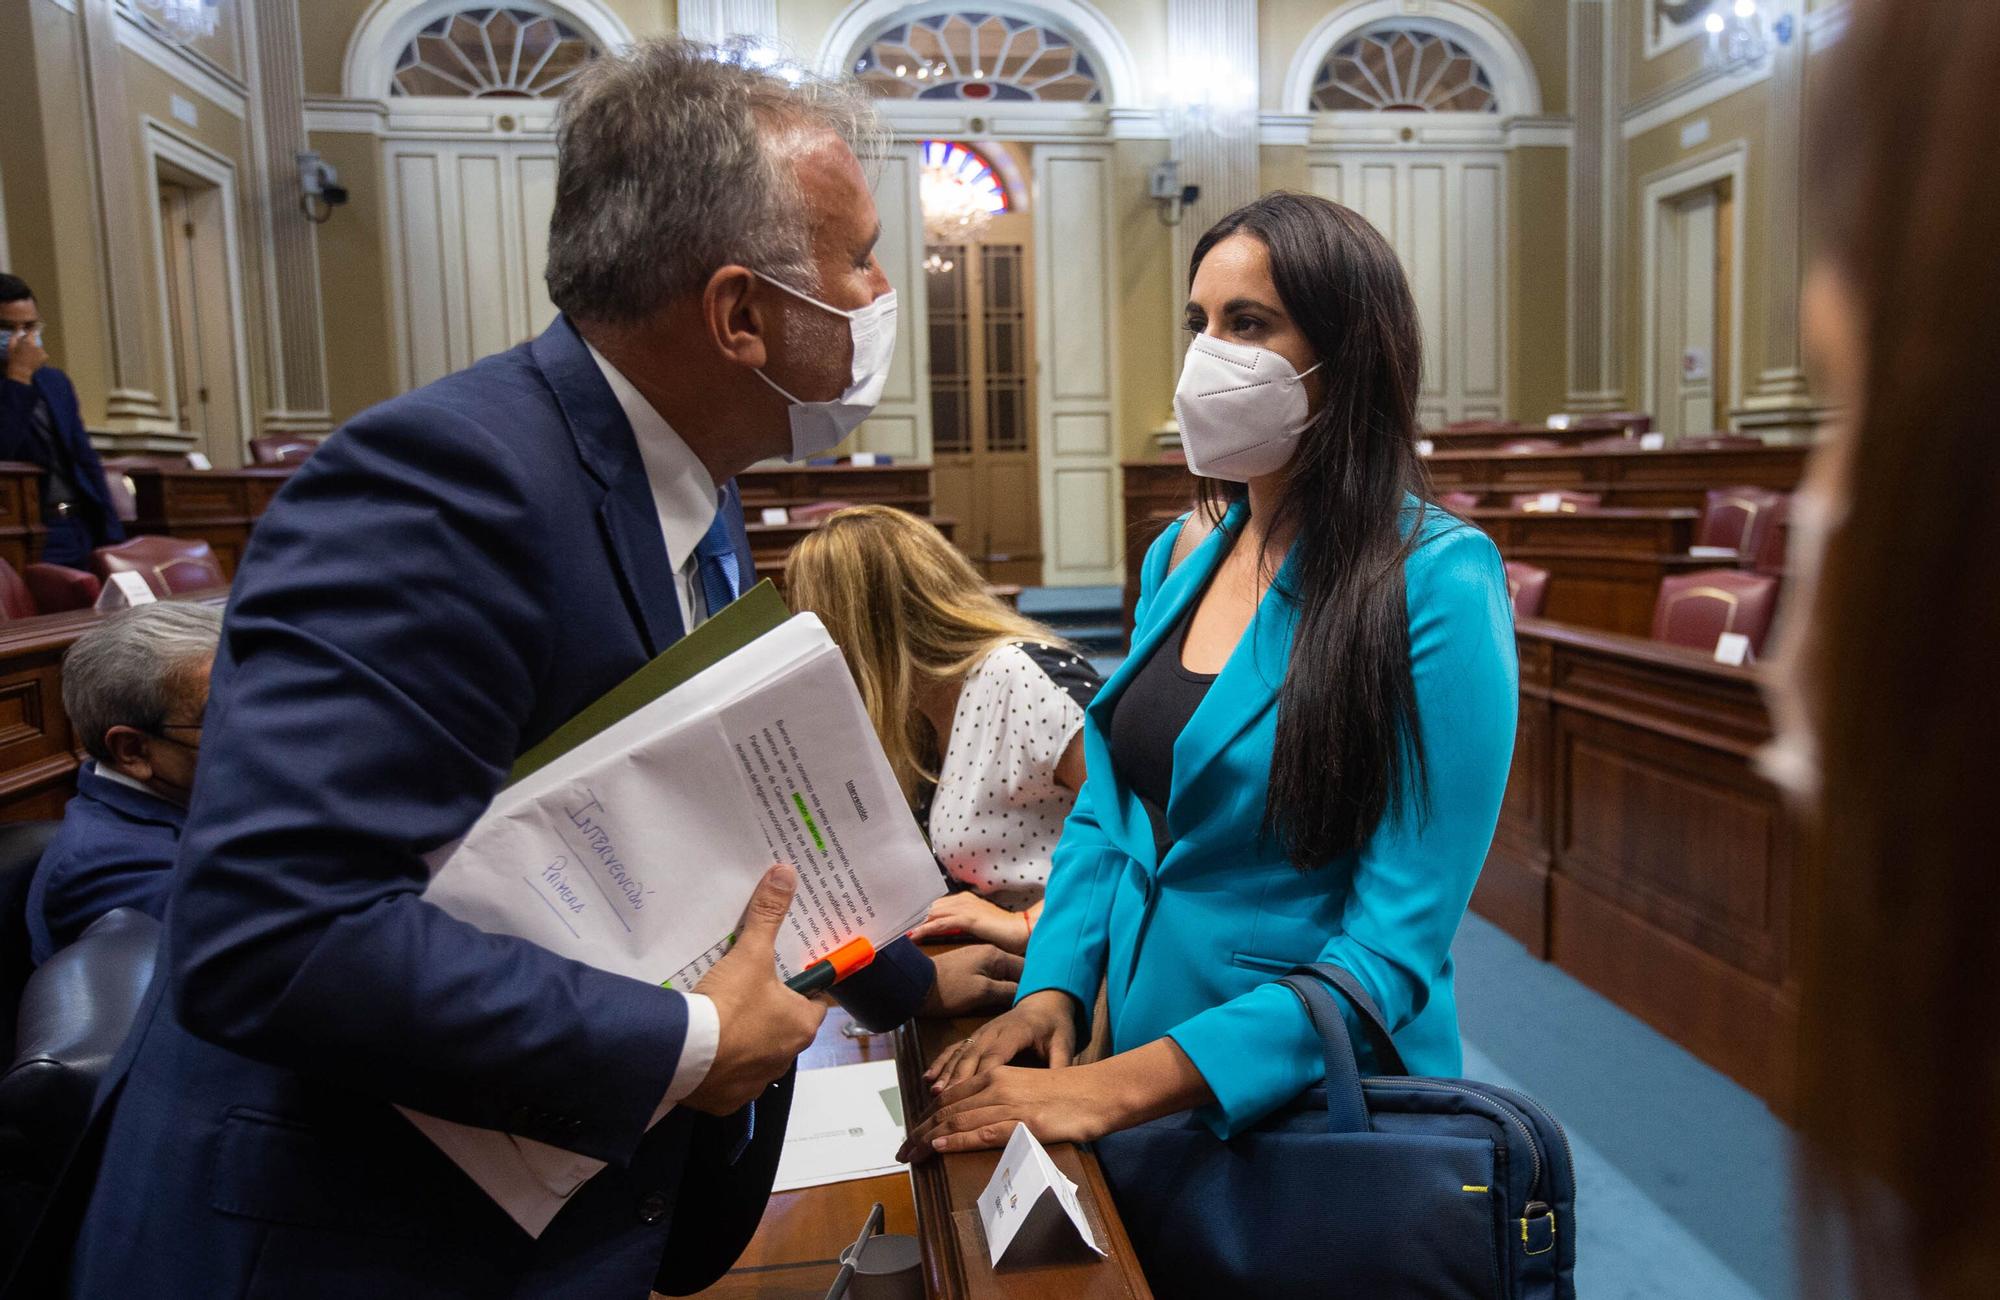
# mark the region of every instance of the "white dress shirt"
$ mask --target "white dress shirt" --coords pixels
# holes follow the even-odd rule
[[[657,510],[669,563],[673,568],[684,629],[691,630],[707,617],[706,601],[698,576],[696,547],[711,526],[719,510],[718,491],[706,469],[681,438],[640,393],[601,353],[591,346],[590,353],[613,392],[632,429]],[[713,1062],[719,1041],[719,1016],[710,997],[686,992],[687,1029],[680,1057],[666,1094],[650,1122],[656,1123],[703,1082]]]

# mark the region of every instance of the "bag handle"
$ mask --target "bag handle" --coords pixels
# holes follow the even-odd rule
[[[1384,1068],[1390,1073],[1407,1074],[1407,1068],[1393,1042],[1384,1019],[1372,998],[1352,973],[1329,963],[1296,966],[1280,981],[1300,998],[1321,1040],[1324,1055],[1325,1081],[1330,1129],[1336,1132],[1362,1132],[1370,1128],[1356,1054],[1346,1021],[1329,988],[1344,995],[1362,1019]]]

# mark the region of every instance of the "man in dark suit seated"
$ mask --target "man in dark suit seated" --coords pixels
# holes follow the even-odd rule
[[[169,874],[176,859],[197,762],[212,665],[222,621],[219,609],[191,603],[165,602],[122,611],[77,639],[63,658],[63,705],[73,730],[91,757],[78,772],[78,795],[66,806],[63,824],[45,852],[30,886],[27,916],[32,961],[39,965],[113,907],[134,907],[158,918],[164,915]]]
[[[0,459],[35,463],[45,470],[42,486],[42,516],[48,531],[42,561],[84,568],[94,548],[121,541],[126,537],[108,495],[102,464],[85,431],[75,391],[65,373],[51,364],[41,342],[44,325],[31,289],[20,277],[0,272],[0,395]]]
[[[154,988],[100,1098],[97,1176],[70,1259],[69,1293],[84,1296],[641,1296],[701,1289],[733,1261],[764,1210],[793,1066],[824,1012],[777,980],[771,942],[795,884],[776,867],[752,897],[738,943],[689,994],[612,974],[457,920],[424,899],[427,854],[467,831],[523,752],[736,596],[755,576],[733,476],[762,459],[820,454],[848,433],[877,401],[894,344],[893,296],[872,251],[881,227],[857,155],[870,110],[852,89],[772,76],[673,41],[591,61],[562,103],[547,282],[561,315],[536,339],[354,418],[297,471],[259,521],[235,578]],[[396,1105],[606,1161],[533,1238],[402,1116]],[[665,890],[700,890],[702,868],[661,843],[648,852]]]

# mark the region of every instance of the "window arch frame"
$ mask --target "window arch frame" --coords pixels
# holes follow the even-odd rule
[[[1117,28],[1086,0],[940,0],[930,3],[910,3],[906,0],[853,0],[829,26],[816,56],[815,67],[826,76],[844,76],[880,34],[895,25],[949,12],[975,12],[1025,20],[1050,29],[1073,43],[1096,71],[1103,99],[1101,103],[1074,106],[1099,111],[1117,107],[1144,106],[1147,102],[1132,56]],[[994,101],[964,101],[966,106],[984,108]],[[879,98],[878,106],[899,104],[906,101]],[[935,108],[954,101],[918,101]],[[1056,101],[1039,101],[1045,108]]]
[[[347,99],[432,107],[461,106],[488,116],[504,105],[554,105],[552,100],[390,95],[390,87],[402,52],[423,28],[450,14],[473,8],[518,8],[545,11],[590,38],[601,52],[619,52],[635,44],[633,34],[602,0],[376,0],[351,35],[343,67],[343,93]]]
[[[1025,103],[1105,107],[1109,104],[1107,79],[1089,47],[1064,28],[1037,17],[1028,17],[980,5],[979,0],[965,0],[960,4],[913,5],[914,13],[895,16],[862,41],[844,72],[869,87],[858,67],[891,33],[924,24],[955,19],[979,28],[989,21],[1021,24],[1020,29],[1045,33],[1075,52],[1072,74],[1080,68],[1094,86],[1090,97],[1076,99],[1041,96],[1037,90],[1013,80],[990,79],[993,86],[1007,86],[1014,94],[986,96],[932,96],[929,91],[949,84],[982,83],[987,79],[962,77],[953,82],[938,81],[933,87],[918,86],[915,93],[907,96],[870,93],[878,103],[966,104],[982,107],[1018,106]]]
[[[1487,10],[1470,0],[1432,0],[1423,14],[1408,13],[1403,0],[1354,0],[1326,16],[1304,40],[1288,69],[1281,101],[1285,112],[1346,120],[1376,120],[1384,115],[1377,111],[1314,109],[1311,102],[1319,71],[1339,47],[1379,26],[1415,30],[1450,39],[1466,49],[1480,64],[1492,82],[1499,111],[1447,112],[1406,115],[1436,121],[1471,120],[1491,123],[1543,114],[1542,97],[1531,59],[1517,36]]]

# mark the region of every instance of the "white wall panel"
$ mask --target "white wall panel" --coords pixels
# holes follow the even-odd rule
[[[449,323],[445,285],[446,273],[438,159],[435,153],[411,151],[396,156],[396,243],[401,255],[392,261],[393,291],[399,310],[405,387],[416,387],[450,372]]]
[[[931,412],[929,403],[927,293],[922,262],[925,248],[918,184],[921,166],[916,144],[903,144],[868,162],[875,172],[874,195],[883,230],[875,254],[898,297],[898,336],[883,397],[875,412],[838,451],[844,453],[857,450],[883,453],[902,459],[928,461],[932,454]]]
[[[1042,145],[1035,148],[1036,342],[1041,398],[1038,403],[1044,579],[1050,585],[1116,584],[1124,580],[1120,550],[1116,376],[1111,343],[1116,329],[1111,274],[1116,258],[1112,208],[1112,155],[1107,146]]]

